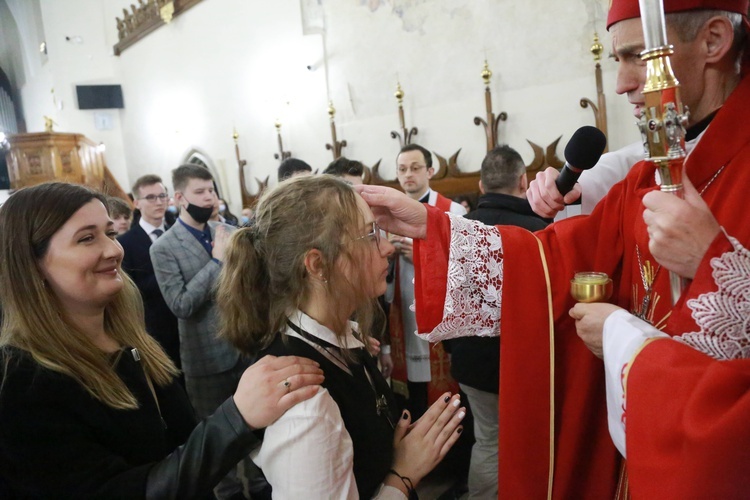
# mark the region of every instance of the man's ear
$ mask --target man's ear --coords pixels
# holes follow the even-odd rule
[[[717,15],[707,21],[699,33],[703,40],[706,59],[706,63],[716,63],[722,60],[731,49],[734,38],[734,31],[730,20],[726,17],[721,15]]]
[[[482,195],[486,194],[485,190],[482,183],[481,178],[478,182],[478,186],[479,190]]]
[[[525,193],[528,189],[528,177],[526,172],[524,172],[520,175],[519,180],[519,182],[518,187],[521,193]]]
[[[433,176],[435,172],[434,167],[431,167],[427,169],[427,173],[428,179],[431,179]]]

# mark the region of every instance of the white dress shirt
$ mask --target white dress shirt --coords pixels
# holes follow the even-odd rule
[[[141,228],[145,231],[152,241],[152,243],[156,241],[157,235],[153,234],[153,231],[159,229],[162,231],[162,235],[166,231],[165,226],[163,220],[160,226],[156,227],[146,221],[142,216],[139,220],[139,224]]]

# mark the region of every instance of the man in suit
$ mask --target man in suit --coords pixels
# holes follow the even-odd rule
[[[117,237],[124,250],[122,268],[134,281],[141,293],[143,299],[146,329],[162,346],[178,368],[181,367],[179,335],[177,319],[167,305],[159,288],[149,252],[152,245],[168,228],[164,219],[168,198],[168,194],[160,176],[148,174],[138,178],[132,188],[134,203],[141,213],[141,218],[125,233]]]
[[[183,165],[172,171],[175,201],[180,208],[180,214],[175,224],[151,246],[150,252],[156,277],[166,303],[178,319],[182,365],[185,375],[187,392],[199,418],[206,418],[234,391],[240,376],[247,364],[229,343],[217,337],[218,321],[213,289],[218,278],[228,236],[234,227],[209,221],[216,197],[212,176],[206,168],[194,165]]]
[[[175,202],[180,208],[180,214],[174,225],[151,246],[150,252],[156,277],[166,303],[178,319],[181,357],[187,393],[198,417],[202,419],[212,414],[235,390],[242,374],[249,364],[248,360],[226,341],[217,336],[218,318],[214,295],[214,288],[219,276],[221,265],[229,235],[236,228],[219,222],[209,222],[217,197],[212,176],[208,170],[198,165],[188,164],[179,167],[172,172]],[[219,498],[238,498],[242,490],[241,482],[234,471],[214,490]],[[251,478],[257,476],[249,460],[244,460],[245,471]]]

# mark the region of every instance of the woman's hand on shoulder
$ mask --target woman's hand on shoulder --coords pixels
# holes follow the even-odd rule
[[[463,429],[460,424],[466,413],[466,409],[461,406],[460,396],[446,393],[437,400],[417,422],[411,424],[409,413],[405,409],[394,433],[394,450],[393,469],[401,476],[408,477],[415,486],[427,474],[441,461],[458,439]]]
[[[241,378],[234,396],[234,401],[247,424],[254,429],[264,428],[272,424],[290,408],[296,404],[311,398],[317,393],[324,378],[318,363],[308,359],[295,356],[287,356],[277,357],[268,355],[247,368]]]

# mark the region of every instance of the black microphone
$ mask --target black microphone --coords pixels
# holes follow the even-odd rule
[[[607,141],[605,135],[598,128],[591,126],[585,126],[580,128],[575,132],[566,146],[564,153],[566,162],[560,174],[555,182],[560,194],[564,196],[572,189],[583,171],[592,168],[599,160],[606,146]]]

